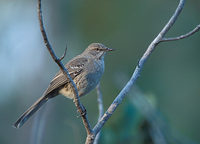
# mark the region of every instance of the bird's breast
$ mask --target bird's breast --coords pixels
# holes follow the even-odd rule
[[[88,65],[84,70],[83,74],[80,78],[80,79],[77,85],[78,85],[78,87],[80,95],[81,96],[86,94],[96,87],[100,80],[104,71],[104,62],[99,60],[100,61],[96,60],[95,61],[91,61]]]

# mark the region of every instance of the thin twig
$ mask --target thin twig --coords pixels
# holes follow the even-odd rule
[[[64,66],[61,61],[56,55],[53,49],[48,40],[46,32],[44,27],[42,15],[41,4],[41,0],[38,0],[38,16],[40,25],[40,29],[42,34],[45,45],[54,61],[55,61],[60,68],[60,69],[66,77],[67,78],[69,78],[71,87],[72,87],[74,94],[74,101],[76,106],[78,110],[81,115],[86,131],[88,135],[92,133],[92,130],[89,122],[87,116],[85,108],[83,106],[80,101],[78,92],[77,88],[75,84],[70,76],[69,72],[68,71]]]
[[[148,59],[155,48],[161,41],[162,39],[172,26],[174,24],[182,10],[185,2],[185,0],[180,0],[179,4],[176,10],[168,22],[165,26],[157,36],[151,43],[139,61],[139,62],[135,69],[131,78],[127,83],[124,88],[123,88],[115,99],[104,114],[100,121],[98,121],[98,122],[93,129],[93,137],[87,137],[86,142],[88,144],[92,144],[94,140],[95,139],[90,139],[92,138],[96,136],[96,135],[101,129],[107,121],[112,115],[116,109],[122,101],[127,93],[129,92],[132,87],[135,83],[138,78],[147,59]]]
[[[192,35],[200,30],[200,24],[198,25],[191,31],[183,35],[177,37],[167,38],[163,38],[161,41],[161,42],[174,41],[186,38]]]
[[[63,55],[59,60],[62,61],[63,59],[66,55],[67,49],[67,44]]]
[[[100,83],[99,83],[96,88],[97,92],[98,99],[97,97],[99,111],[99,115],[98,122],[100,120],[104,113],[103,101],[103,97],[101,92]]]
[[[103,99],[100,87],[100,83],[99,83],[96,88],[97,94],[98,107],[99,111],[99,116],[98,120],[99,122],[104,113],[103,100]],[[100,130],[96,137],[94,141],[94,144],[98,144],[98,143],[100,136],[101,131]]]

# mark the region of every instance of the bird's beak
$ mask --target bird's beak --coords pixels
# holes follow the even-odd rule
[[[113,51],[113,49],[109,48],[106,47],[105,51]]]

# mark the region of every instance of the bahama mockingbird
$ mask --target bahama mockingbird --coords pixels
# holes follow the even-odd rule
[[[83,53],[75,57],[66,64],[65,66],[69,72],[70,75],[76,85],[78,90],[79,96],[82,96],[86,94],[96,87],[99,82],[102,75],[104,71],[104,57],[106,52],[111,51],[113,50],[109,48],[108,48],[102,44],[98,43],[93,43],[88,46]],[[38,99],[28,110],[24,112],[20,118],[14,123],[14,127],[19,128],[39,109],[42,105],[46,103],[49,99],[61,94],[68,98],[73,99],[74,95],[73,88],[71,87],[69,79],[60,71],[55,75],[55,76],[41,98]]]

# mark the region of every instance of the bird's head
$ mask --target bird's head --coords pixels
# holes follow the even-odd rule
[[[84,52],[85,54],[89,54],[88,55],[97,59],[103,59],[105,54],[106,54],[106,52],[112,51],[114,50],[107,47],[100,43],[93,43],[89,45]]]

